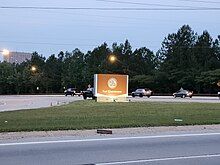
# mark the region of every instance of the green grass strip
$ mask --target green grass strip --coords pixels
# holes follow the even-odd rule
[[[148,102],[140,102],[118,103],[98,103],[92,100],[87,100],[83,101],[74,102],[70,104],[57,107],[53,107],[34,110],[26,110],[0,113],[0,132],[25,131],[33,131],[66,130],[73,130],[105,128],[123,128],[128,127],[163,126],[193,125],[214,124],[220,124],[220,103],[168,103]]]

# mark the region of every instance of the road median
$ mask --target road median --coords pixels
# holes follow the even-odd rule
[[[0,113],[0,132],[8,132],[31,131],[45,131],[68,130],[102,129],[111,128],[145,127],[166,126],[200,125],[205,125],[220,124],[220,103],[211,104],[207,103],[204,104],[200,103],[177,103],[143,102],[115,103],[100,103],[90,100],[85,101],[78,101],[70,104],[57,107],[44,108],[36,110],[28,110],[9,112],[4,112]]]

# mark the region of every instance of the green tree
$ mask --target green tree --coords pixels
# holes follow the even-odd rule
[[[120,43],[122,44],[117,45],[117,43],[113,43],[112,48],[112,54],[114,54],[115,55],[117,59],[115,63],[111,64],[111,70],[113,73],[117,73],[131,75],[132,73],[131,65],[132,61],[131,56],[132,58],[132,49],[131,45],[127,39],[124,44]]]
[[[216,93],[218,90],[217,82],[218,83],[220,79],[220,69],[217,69],[215,70],[203,72],[202,71],[200,75],[196,77],[197,84],[199,85],[201,92],[210,93]]]
[[[193,65],[191,64],[195,64],[195,58],[192,50],[196,40],[197,35],[194,32],[188,25],[184,25],[179,29],[177,33],[170,34],[163,40],[161,51],[160,49],[158,58],[163,61],[162,62],[160,69],[161,71],[165,72],[168,76],[169,82],[167,85],[169,86],[170,90],[177,90],[180,86],[187,87],[193,87],[195,83],[194,81],[195,77],[196,76],[191,74],[194,73],[195,69]]]
[[[62,84],[65,87],[76,87],[80,89],[84,88],[85,80],[86,73],[84,73],[85,69],[84,54],[78,49],[76,49],[71,53],[66,52],[65,57],[63,64]]]
[[[111,73],[112,71],[111,65],[108,60],[108,58],[111,53],[110,49],[109,49],[107,44],[105,43],[100,46],[97,46],[99,47],[93,49],[92,51],[88,51],[85,56],[85,69],[84,71],[85,75],[85,79],[87,83],[88,84],[94,83],[93,82],[93,76],[94,74],[103,73]]]
[[[59,59],[54,56],[56,55],[51,55],[46,61],[44,69],[44,74],[45,78],[44,79],[46,80],[44,86],[45,84],[46,91],[51,93],[55,92],[56,93],[60,92],[62,88],[62,81],[61,83],[62,77],[62,61]]]
[[[154,89],[154,79],[153,75],[138,75],[131,77],[129,81],[129,86],[131,90],[132,91],[133,91],[138,88],[147,88]]]
[[[202,35],[198,37],[198,39],[195,45],[194,50],[196,60],[197,64],[197,68],[196,69],[200,71],[204,71],[213,70],[217,69],[219,66],[218,56],[217,52],[218,47],[217,42],[214,43],[212,38],[208,32],[206,31],[204,31]]]
[[[131,76],[140,75],[144,75],[153,74],[153,73],[155,69],[157,64],[155,56],[152,51],[151,51],[145,47],[141,47],[143,48],[136,49],[132,54],[129,63],[129,67],[132,72],[133,73],[129,75]]]
[[[45,62],[46,58],[41,55],[40,55],[36,52],[34,52],[30,61],[28,61],[28,66],[27,66],[31,74],[30,78],[31,88],[31,93],[34,93],[45,92],[46,88],[45,87],[45,83],[46,81],[44,73]],[[36,67],[36,71],[31,71],[32,66]]]
[[[1,64],[0,62],[0,94],[11,94],[15,93],[14,86],[13,78],[14,72],[14,65],[6,62],[2,62]]]

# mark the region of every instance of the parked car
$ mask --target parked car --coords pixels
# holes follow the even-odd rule
[[[65,96],[69,96],[68,95],[74,96],[76,92],[76,88],[68,88],[68,89],[64,91]]]
[[[94,88],[87,88],[87,90],[83,91],[82,92],[83,97],[86,101],[87,98],[90,98],[95,99],[96,97],[94,95]]]
[[[81,92],[79,90],[78,93],[76,88],[68,88],[68,89],[64,91],[65,96],[71,95],[72,96],[76,95],[81,96]]]
[[[173,92],[173,96],[174,98],[179,97],[183,98],[188,97],[192,98],[193,92],[194,91],[184,90],[182,87],[181,89],[174,93]]]
[[[144,88],[146,89],[136,89],[133,93],[132,91],[132,95],[131,93],[132,97],[139,96],[140,97],[147,96],[149,99],[150,95],[151,97],[153,93],[150,89]]]

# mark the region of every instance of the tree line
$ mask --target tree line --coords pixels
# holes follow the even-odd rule
[[[169,34],[165,37],[159,50],[155,53],[146,47],[142,47],[134,50],[128,40],[121,44],[113,43],[111,47],[104,43],[90,51],[84,53],[77,48],[71,52],[61,52],[57,55],[53,54],[46,59],[44,56],[34,52],[31,60],[18,64],[12,64],[5,62],[0,62],[0,94],[18,94],[41,93],[59,93],[70,87],[75,87],[81,90],[86,89],[88,84],[93,84],[93,75],[100,73],[110,73],[125,74],[129,75],[129,90],[131,91],[137,88],[143,88],[147,87],[158,93],[171,93],[182,87],[187,89],[192,90],[196,93],[216,93],[219,89],[217,83],[220,79],[220,35],[214,40],[206,30],[200,36],[193,31],[189,25],[184,25],[175,33]],[[113,63],[108,60],[109,56],[113,54],[116,56],[117,60]],[[37,67],[35,71],[31,70],[33,66]]]

